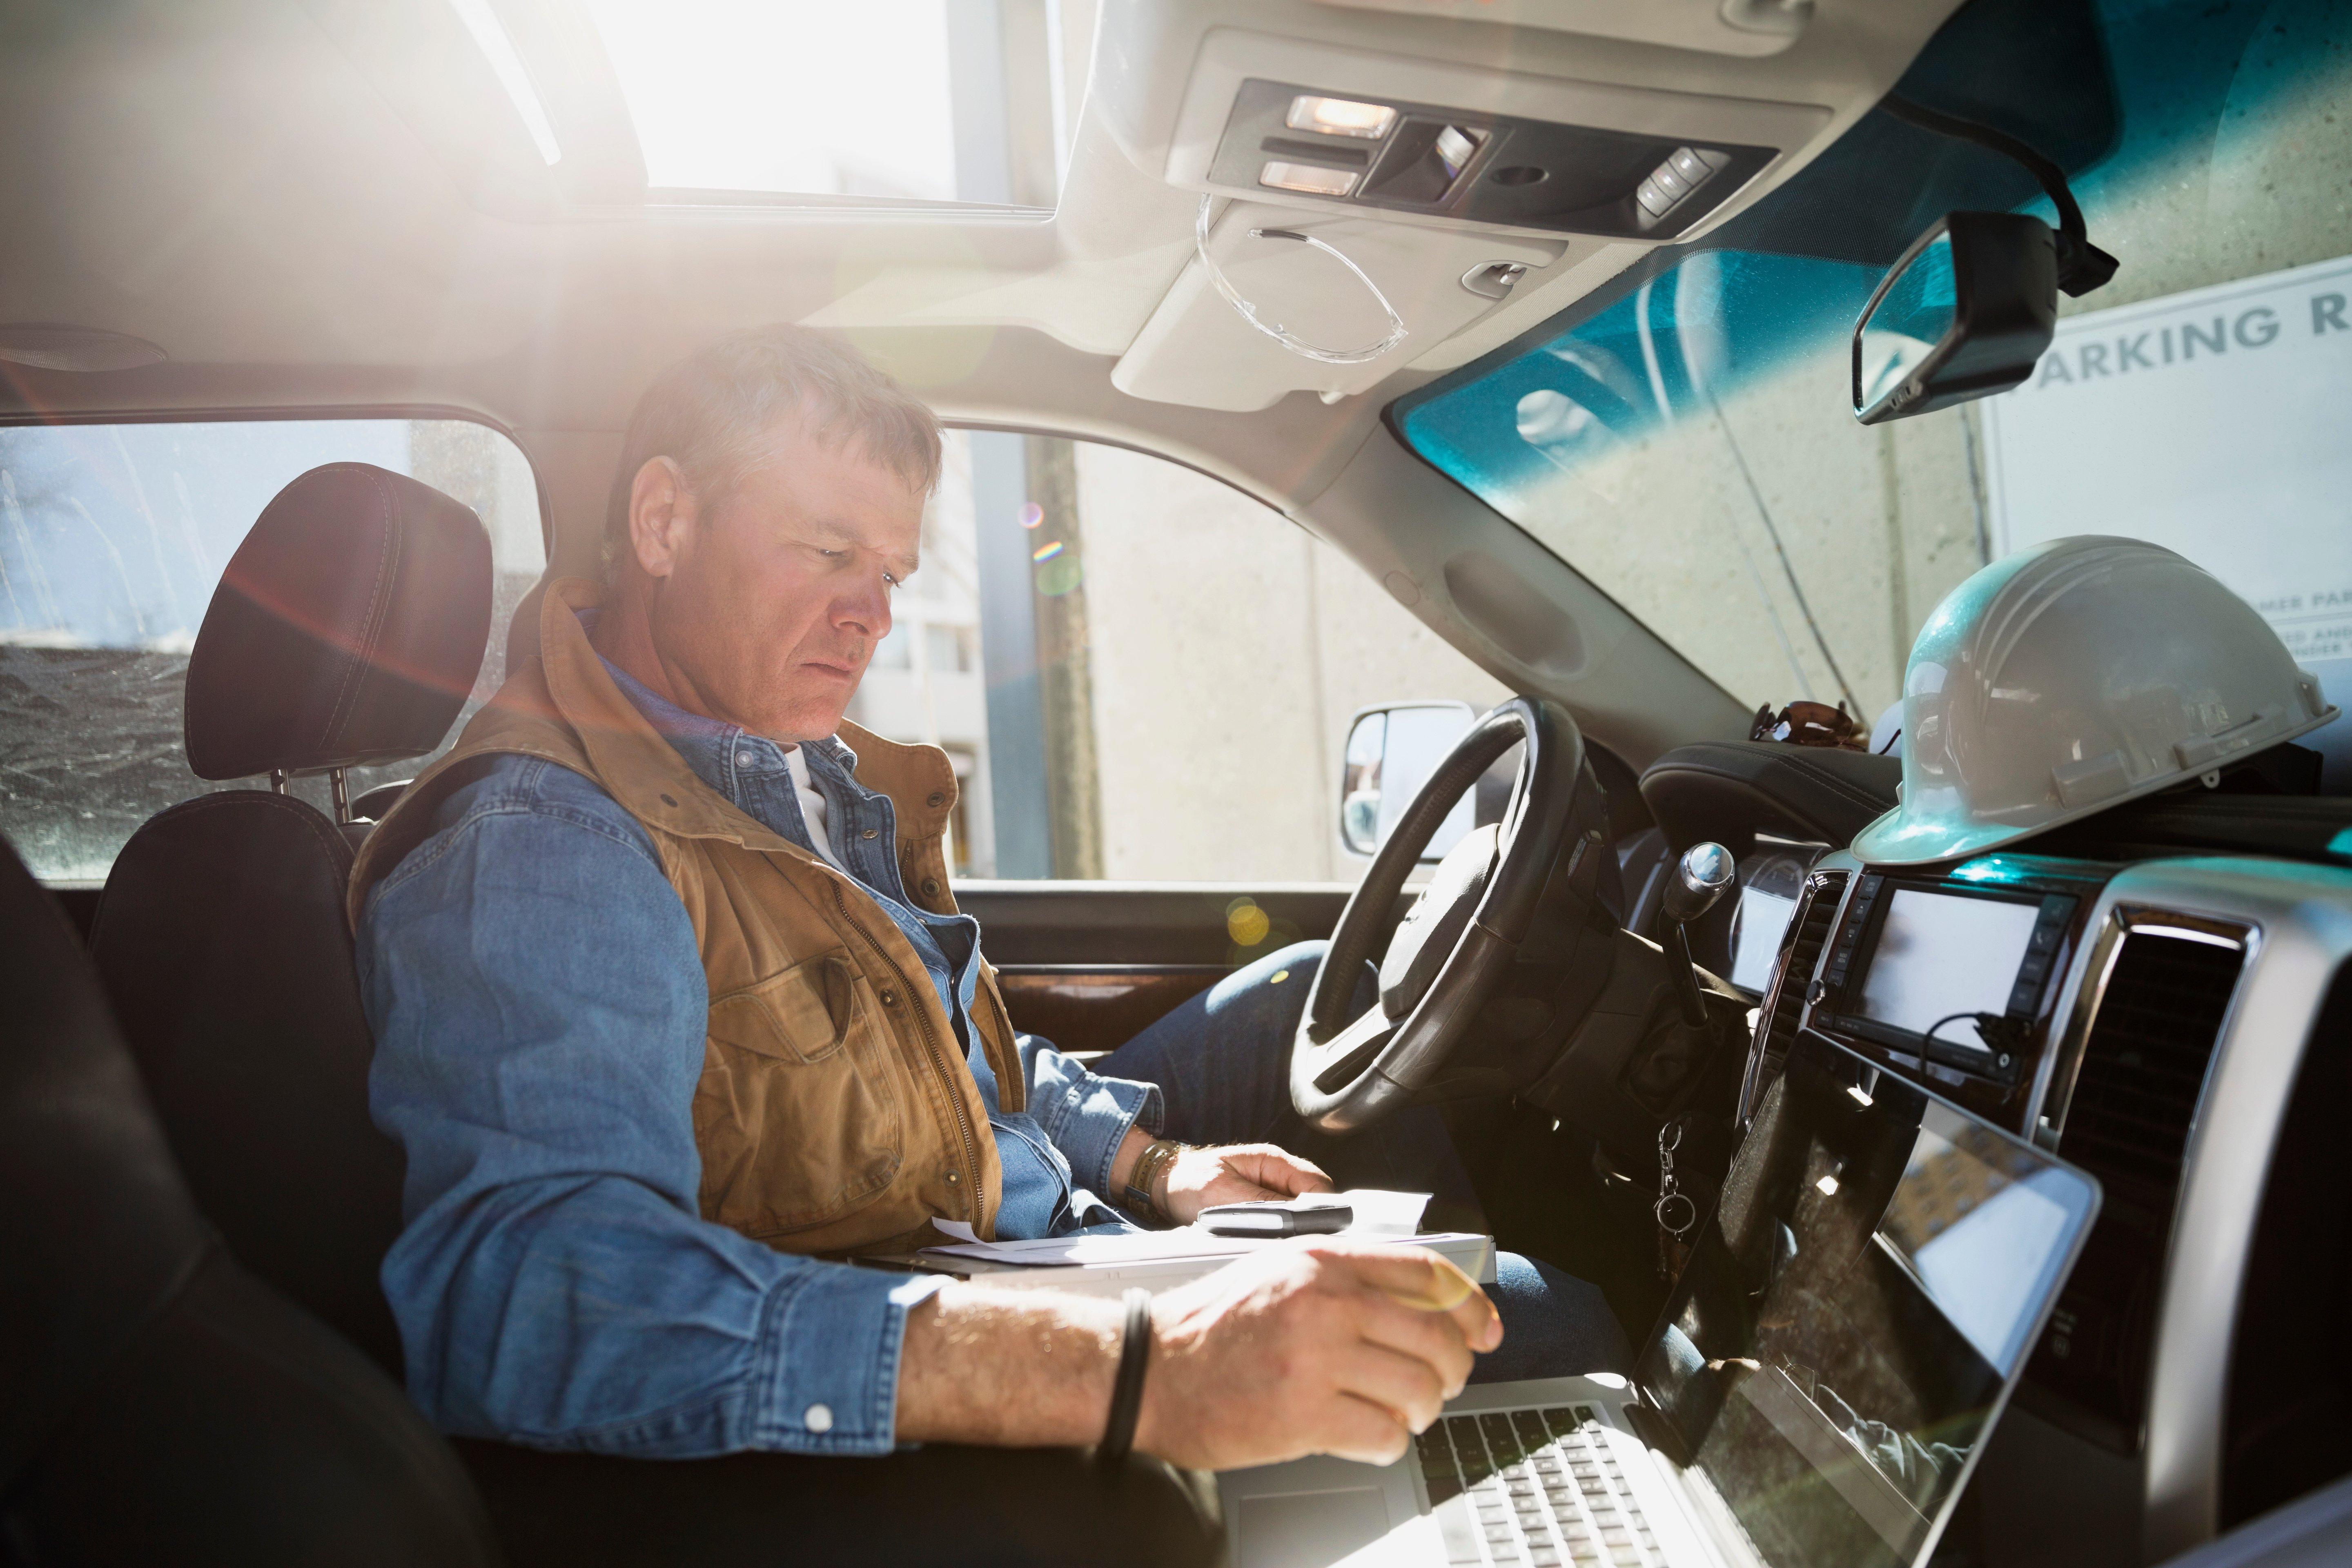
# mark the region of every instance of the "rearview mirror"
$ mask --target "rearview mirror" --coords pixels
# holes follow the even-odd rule
[[[1353,719],[1345,749],[1339,816],[1342,843],[1353,853],[1369,857],[1378,850],[1424,784],[1475,721],[1475,711],[1466,704],[1455,702],[1407,702],[1361,710]],[[1421,858],[1426,863],[1441,859],[1475,825],[1474,791],[1466,791],[1438,828]]]
[[[1887,273],[1863,310],[1853,337],[1853,407],[1863,425],[1917,415],[2008,390],[2025,381],[2052,341],[2056,318],[2057,263],[2053,232],[2039,219],[2020,214],[1953,212],[1923,234]]]

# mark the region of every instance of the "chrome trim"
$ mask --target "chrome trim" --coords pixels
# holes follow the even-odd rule
[[[2243,951],[2249,947],[2254,930],[2245,922],[2203,919],[2178,911],[2135,907],[2118,908],[2118,916],[2131,931],[2155,934]]]
[[[1849,852],[1842,851],[1825,858],[1815,869],[1815,874],[1825,872],[1844,872],[1845,879],[1831,925],[1813,974],[1809,976],[1808,993],[1802,1000],[1799,1021],[1800,1030],[1811,1027],[1811,1016],[1817,1005],[1810,994],[1810,981],[1818,978],[1821,966],[1832,950],[1866,868]]]
[[[2210,1538],[2217,1529],[2229,1361],[2242,1278],[2267,1180],[2269,1157],[2285,1113],[2312,1026],[2337,969],[2352,956],[2352,870],[2254,858],[2201,858],[2151,861],[2122,870],[2102,889],[2086,929],[2168,934],[2246,932],[2246,955],[2233,1000],[2222,1021],[2186,1147],[2171,1246],[2160,1285],[2147,1407],[2143,1561],[2164,1561]]]
[[[2087,944],[2088,961],[2078,967],[2079,983],[2072,982],[2072,1003],[2064,987],[2052,1014],[2053,1040],[2043,1052],[2026,1110],[2036,1145],[2054,1151],[2059,1145],[2091,1032],[2126,934],[2149,934],[2240,950],[2249,963],[2259,939],[2259,929],[2248,922],[2204,918],[2179,910],[2114,903],[2105,917],[2084,928],[2095,933]]]
[[[1736,1125],[1743,1135],[1748,1127],[1764,1086],[1761,1081],[1770,1025],[1783,986],[1789,982],[1786,966],[1795,943],[1802,931],[1809,908],[1832,876],[1842,877],[1839,908],[1833,914],[1829,938],[1833,939],[1845,898],[1851,895],[1858,866],[1843,851],[1824,858],[1807,871],[1804,885],[1787,928],[1755,1018],[1736,1112]],[[1809,986],[1832,942],[1826,938],[1811,971],[1802,979]],[[1800,993],[1799,1027],[1802,1028],[1807,1005]]]
[[[2028,1100],[2027,1118],[2036,1145],[2053,1151],[2057,1148],[2080,1068],[2084,1047],[2117,956],[2125,929],[2122,921],[2112,917],[2084,928],[2092,936],[2083,948],[2088,958],[2072,966],[2051,1014],[2052,1037],[2044,1049]]]

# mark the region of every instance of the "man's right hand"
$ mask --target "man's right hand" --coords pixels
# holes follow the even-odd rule
[[[1424,1249],[1332,1239],[1262,1251],[1154,1300],[1154,1342],[1135,1446],[1187,1468],[1216,1469],[1270,1463],[1319,1452],[1375,1464],[1393,1461],[1465,1384],[1475,1352],[1490,1352],[1503,1338],[1499,1318],[1488,1299],[1474,1286],[1451,1308],[1432,1310],[1425,1303],[1459,1293],[1468,1283],[1451,1264]]]

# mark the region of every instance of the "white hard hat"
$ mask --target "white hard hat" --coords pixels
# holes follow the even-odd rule
[[[2314,676],[2298,668],[2279,637],[2253,609],[2204,571],[2173,552],[2143,541],[2084,535],[2053,541],[2019,552],[1976,573],[1946,597],[1920,631],[1906,671],[1901,804],[1864,828],[1851,847],[1863,861],[1890,866],[1933,862],[1983,852],[2181,782],[2313,730],[2335,717]]]

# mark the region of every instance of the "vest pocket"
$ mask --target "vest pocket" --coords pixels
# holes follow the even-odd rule
[[[845,949],[836,949],[711,1001],[705,1067],[692,1103],[695,1132],[703,1164],[701,1206],[705,1216],[756,1238],[821,1225],[840,1217],[880,1194],[895,1177],[903,1158],[904,1133],[887,1036],[873,990]]]

